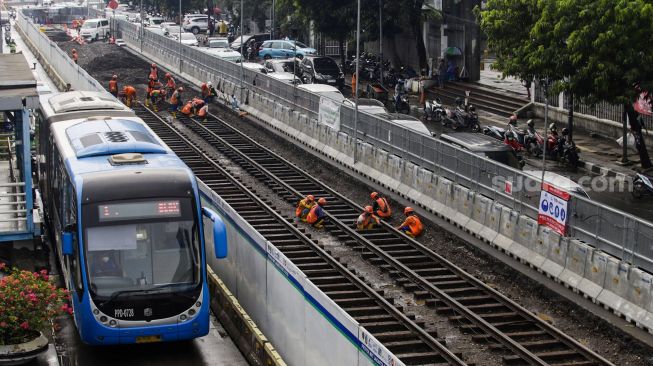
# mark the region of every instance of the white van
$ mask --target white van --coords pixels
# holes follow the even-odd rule
[[[90,19],[85,21],[81,28],[80,33],[81,37],[85,39],[93,40],[106,39],[110,31],[108,19],[99,18],[97,19]]]

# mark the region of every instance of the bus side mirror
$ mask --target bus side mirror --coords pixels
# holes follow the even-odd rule
[[[71,256],[73,253],[73,233],[68,231],[64,231],[62,234],[62,254],[65,256]]]
[[[226,228],[221,218],[213,211],[203,206],[202,211],[206,217],[210,218],[213,223],[214,250],[216,258],[220,259],[222,258],[226,258],[228,253],[227,244],[227,239]]]

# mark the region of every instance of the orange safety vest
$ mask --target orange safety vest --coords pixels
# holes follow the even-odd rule
[[[378,206],[378,208],[376,211],[377,215],[383,218],[389,218],[391,215],[391,210],[389,205],[385,197],[378,197],[375,202]]]
[[[316,204],[310,209],[310,210],[306,218],[306,222],[310,223],[308,224],[313,224],[317,222],[320,217],[318,215],[318,211],[322,212],[322,209],[320,205]]]
[[[181,113],[188,115],[190,115],[192,110],[192,105],[190,101],[188,102],[187,102],[181,110]]]
[[[155,68],[151,68],[151,73],[150,71],[149,78],[159,79],[158,78],[158,70]]]
[[[126,97],[130,97],[130,98],[135,96],[136,94],[136,90],[134,87],[130,86],[126,86],[123,91]]]
[[[309,203],[307,199],[305,198],[298,202],[295,213],[297,217],[301,217],[301,214],[304,209],[309,209],[309,210],[315,205],[314,201]]]
[[[110,80],[109,83],[109,88],[110,92],[117,92],[118,90],[118,82],[115,80]]]
[[[422,233],[423,229],[423,225],[420,220],[419,217],[413,214],[413,215],[408,216],[405,220],[401,225],[401,227],[408,227],[411,234],[415,237],[419,236]]]
[[[176,84],[173,78],[171,77],[169,77],[167,82],[166,87],[170,89],[176,89]]]
[[[365,228],[374,220],[375,224],[378,225],[380,224],[379,218],[376,215],[372,214],[368,214],[367,212],[363,212],[359,217],[357,221],[357,225],[359,225]]]
[[[208,105],[205,105],[199,110],[198,115],[200,117],[206,117],[208,113]]]
[[[177,105],[179,101],[179,92],[177,91],[175,91],[172,95],[170,99],[170,104]]]
[[[207,84],[205,83],[204,82],[201,86],[201,93],[202,97],[206,97],[208,96],[210,92]]]

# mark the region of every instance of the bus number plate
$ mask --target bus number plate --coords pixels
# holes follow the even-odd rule
[[[136,337],[136,343],[150,343],[161,342],[161,336],[159,335],[155,335],[151,336],[142,336]]]

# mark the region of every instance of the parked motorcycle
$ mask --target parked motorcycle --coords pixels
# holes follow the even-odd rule
[[[447,110],[441,122],[443,126],[450,127],[455,130],[468,128],[473,132],[480,132],[481,129],[478,116],[475,112],[475,107],[471,105],[467,106],[460,105],[453,110]]]
[[[529,155],[537,157],[541,156],[542,154],[544,143],[544,139],[538,131],[533,128],[528,128],[525,132],[526,134],[524,143],[529,154]]]
[[[440,99],[436,97],[436,99],[432,100],[427,100],[425,104],[424,112],[425,120],[431,120],[437,122],[441,122],[446,114],[445,108],[444,108]]]
[[[488,136],[495,138],[495,139],[503,141],[505,137],[505,129],[497,126],[485,126],[483,129],[483,133]]]
[[[565,127],[562,131],[562,136],[558,136],[557,133],[551,133],[547,138],[547,156],[564,164],[565,164],[570,171],[576,171],[579,160],[578,150],[574,142],[568,139],[568,132]]]
[[[644,196],[653,196],[653,182],[651,181],[652,177],[646,175],[641,173],[637,173],[637,177],[633,181],[632,194],[634,198],[640,198]]]
[[[410,114],[410,106],[408,98],[406,94],[400,94],[398,99],[396,95],[395,96],[395,112],[397,113]]]

